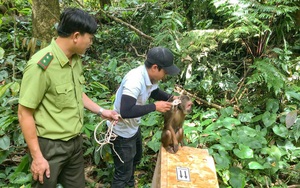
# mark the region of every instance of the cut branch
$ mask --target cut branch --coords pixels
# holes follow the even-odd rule
[[[296,185],[289,185],[288,188],[300,188],[300,184]]]
[[[199,105],[202,104],[206,104],[204,105],[213,107],[217,109],[219,109],[223,108],[222,106],[212,103],[209,102],[205,100],[200,98],[194,94],[191,93],[183,89],[181,86],[177,85],[176,85],[174,90],[179,93],[182,94],[184,94],[194,99],[195,99],[195,100]]]
[[[126,26],[127,27],[132,30],[140,36],[148,40],[152,41],[154,40],[151,36],[147,35],[141,31],[130,24],[116,17],[109,14],[103,10],[101,9],[99,9],[100,12],[104,14],[108,17],[121,24]]]

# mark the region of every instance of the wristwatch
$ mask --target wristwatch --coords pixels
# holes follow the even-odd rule
[[[100,109],[97,114],[97,115],[101,116],[104,110],[104,109],[100,107]]]

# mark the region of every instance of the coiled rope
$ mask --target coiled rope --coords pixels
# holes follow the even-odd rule
[[[97,125],[94,131],[94,137],[95,141],[99,144],[99,148],[96,151],[98,152],[100,149],[100,155],[103,159],[102,150],[105,144],[109,144],[112,145],[112,148],[122,163],[124,163],[124,162],[119,155],[115,150],[114,148],[114,144],[110,141],[114,141],[117,138],[118,134],[117,136],[114,132],[113,134],[113,127],[116,122],[114,119],[111,123],[111,126],[108,127],[107,131],[104,135],[104,138],[100,140],[98,140],[97,135],[97,131],[100,125],[103,125],[101,124],[107,120],[104,119]],[[175,99],[172,103],[172,108],[173,108],[181,103],[181,100],[179,99]],[[121,120],[126,121],[121,116],[120,118]],[[100,138],[102,134],[103,133],[100,133]]]
[[[97,125],[94,131],[94,138],[96,142],[100,145],[98,149],[96,151],[98,152],[100,149],[100,155],[103,159],[102,152],[102,150],[105,144],[109,144],[112,145],[112,148],[122,163],[124,163],[124,162],[119,155],[115,150],[114,148],[114,144],[110,141],[114,141],[117,137],[117,136],[119,136],[114,133],[113,132],[113,125],[115,124],[115,120],[111,122],[111,126],[108,127],[107,131],[104,135],[103,139],[99,140],[98,141],[97,135],[97,131],[99,127],[102,123],[106,121],[104,118],[98,125]],[[100,139],[102,134],[103,136],[103,133],[100,133]]]

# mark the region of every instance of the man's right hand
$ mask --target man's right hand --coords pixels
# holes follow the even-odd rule
[[[172,104],[171,102],[161,101],[157,101],[154,103],[156,107],[156,111],[163,112],[165,112],[171,109],[172,105]]]
[[[42,185],[44,182],[44,173],[48,179],[49,177],[50,179],[50,169],[48,161],[43,157],[41,157],[33,159],[31,166],[31,171],[33,178],[35,181],[39,181]]]

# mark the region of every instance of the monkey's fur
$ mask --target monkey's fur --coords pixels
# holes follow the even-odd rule
[[[192,109],[192,102],[189,97],[185,95],[182,95],[178,98],[182,101],[177,105],[173,106],[172,109],[164,113],[164,126],[163,131],[161,137],[161,141],[163,146],[167,151],[171,153],[175,153],[177,152],[179,147],[179,142],[183,147],[183,128],[182,128],[185,117],[187,114],[191,113]],[[172,99],[168,102],[173,102],[174,100]]]

